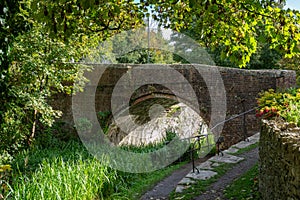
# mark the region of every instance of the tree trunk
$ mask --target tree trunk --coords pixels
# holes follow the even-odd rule
[[[33,122],[31,134],[28,140],[28,144],[31,145],[32,142],[35,135],[37,120],[37,114],[38,112],[35,108],[33,116]]]

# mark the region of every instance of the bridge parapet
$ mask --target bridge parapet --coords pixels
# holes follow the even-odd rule
[[[233,68],[216,67],[221,75],[225,90],[226,98],[225,100],[220,97],[223,95],[217,96],[222,93],[221,88],[213,86],[219,84],[217,80],[211,75],[211,70],[210,66],[204,65],[158,65],[154,64],[152,65],[147,65],[148,69],[155,69],[157,74],[164,73],[166,66],[176,70],[185,78],[186,83],[171,77],[166,78],[167,83],[155,84],[148,84],[137,88],[131,96],[129,104],[133,104],[147,98],[151,98],[151,95],[156,98],[160,95],[165,98],[176,98],[179,96],[174,94],[169,88],[165,87],[166,84],[173,84],[177,87],[183,89],[188,85],[191,86],[196,95],[200,114],[205,121],[209,122],[212,110],[212,106],[211,102],[212,98],[219,104],[226,104],[226,119],[256,106],[256,100],[259,92],[267,90],[271,88],[276,89],[282,89],[295,86],[296,82],[296,75],[294,71],[282,70],[249,70]],[[143,67],[143,65],[120,64],[104,64],[95,66],[101,68],[106,68],[99,80],[97,85],[88,84],[86,90],[96,88],[95,101],[95,108],[96,112],[103,111],[111,111],[111,98],[115,87],[119,80],[126,74],[130,77],[131,70],[137,67]],[[227,122],[226,122],[223,129],[222,134],[225,138],[226,146],[234,144],[243,139],[242,130],[243,132],[243,116]],[[73,124],[71,104],[71,97],[62,95],[53,102],[53,106],[57,109],[62,110],[64,114],[62,120],[72,125]],[[246,125],[247,133],[250,135],[259,131],[259,119],[256,118],[254,112],[246,114],[247,127]],[[129,87],[135,88],[136,86],[134,79],[128,79],[126,83],[121,86],[125,89]],[[203,73],[200,73],[194,66],[203,68]],[[210,88],[207,87],[213,87],[214,94],[209,94]],[[185,96],[180,96],[182,101],[190,98]],[[186,104],[193,107],[193,104],[186,101]],[[119,96],[127,95],[120,92]],[[220,110],[220,114],[225,111]],[[203,76],[207,76],[204,80]],[[122,110],[122,106],[118,109]]]

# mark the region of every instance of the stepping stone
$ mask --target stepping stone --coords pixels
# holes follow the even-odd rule
[[[211,165],[213,164],[213,163],[209,161],[205,161],[207,162],[201,163],[198,167],[197,165],[197,169],[201,170],[202,169],[206,169],[210,170],[213,169]]]
[[[223,153],[230,153],[228,154],[232,153],[236,153],[239,149],[237,148],[231,147],[228,149],[223,151]]]
[[[259,142],[260,134],[261,133],[258,133],[254,135],[248,138],[247,137],[247,141],[242,141],[232,146],[234,148],[238,148],[240,149],[245,148],[249,146],[258,142]]]
[[[177,184],[182,185],[186,185],[184,186],[190,185],[194,183],[195,183],[195,181],[189,178],[184,178]]]
[[[247,141],[243,141],[241,142],[240,142],[232,146],[234,148],[242,149],[247,147],[251,145],[252,144],[254,144]]]
[[[207,170],[199,170],[199,173],[195,173],[191,172],[185,177],[199,180],[206,180],[216,175],[217,175],[217,173],[213,171]]]
[[[195,180],[205,180],[209,179],[214,176],[218,173],[210,170],[220,165],[220,163],[237,163],[245,159],[245,158],[240,157],[232,155],[229,154],[232,153],[236,153],[238,150],[249,146],[249,145],[257,143],[259,140],[260,134],[258,133],[248,138],[248,141],[243,141],[235,145],[224,151],[223,150],[224,155],[222,156],[217,156],[217,155],[211,158],[205,162],[196,167],[199,169],[199,173],[195,172],[196,173],[190,172],[190,173],[186,175],[186,177],[181,180],[178,184],[175,191],[177,193],[181,193],[186,189],[196,182]]]
[[[248,139],[250,143],[254,143],[252,144],[259,142],[260,137],[260,133],[258,133],[254,135],[249,137]]]
[[[220,163],[214,162],[212,165],[212,167],[216,167],[220,166]]]
[[[225,154],[222,156],[215,156],[209,159],[211,161],[225,163],[237,163],[243,160],[244,160],[244,158],[235,156],[233,155]]]
[[[184,190],[190,187],[190,185],[186,186],[181,185],[177,185],[176,189],[175,190],[176,193],[182,193],[183,191]]]

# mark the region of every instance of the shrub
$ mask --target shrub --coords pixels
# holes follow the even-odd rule
[[[299,117],[300,109],[300,89],[292,88],[282,92],[275,92],[273,89],[260,93],[260,97],[257,102],[259,106],[257,110],[257,117],[262,117],[266,119],[273,119],[277,117],[278,117],[282,118],[288,122],[294,123],[300,126],[300,115]]]

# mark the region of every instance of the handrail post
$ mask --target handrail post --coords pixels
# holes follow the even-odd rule
[[[198,142],[200,146],[199,149],[201,149],[201,145],[199,141],[200,141],[201,136],[199,135],[196,136],[196,141],[193,143],[192,148],[191,154],[192,162],[193,173],[194,173],[196,168],[198,174],[199,172],[198,168],[195,167],[194,150],[195,151],[196,150],[195,147],[196,142]]]
[[[246,115],[247,113],[246,112],[245,99],[242,99],[243,113],[244,113],[243,116],[243,133],[244,141],[248,140],[247,139],[247,134],[246,119]]]

